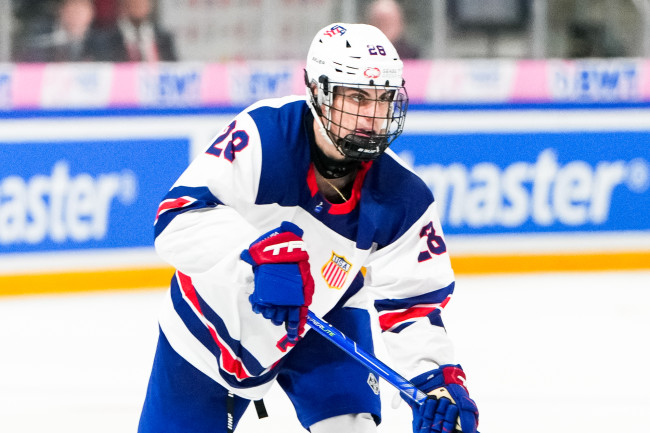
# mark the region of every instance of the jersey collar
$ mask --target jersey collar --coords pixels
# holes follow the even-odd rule
[[[350,197],[347,202],[337,204],[329,202],[323,195],[323,198],[329,205],[328,213],[337,215],[350,213],[357,205],[361,196],[361,190],[366,175],[373,162],[374,161],[369,161],[365,162],[361,162],[357,173],[354,180]],[[317,184],[314,164],[311,162],[307,175],[307,183],[312,197],[320,193]]]

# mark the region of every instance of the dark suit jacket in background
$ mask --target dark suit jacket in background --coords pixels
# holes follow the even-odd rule
[[[122,34],[118,26],[114,26],[102,31],[99,37],[101,41],[102,47],[97,59],[101,61],[118,62],[129,62],[129,58],[128,51]],[[154,34],[160,61],[176,61],[177,57],[173,37],[170,33],[166,32],[154,25]]]
[[[23,34],[18,36],[14,46],[13,61],[18,62],[64,62],[93,61],[100,60],[103,48],[99,33],[94,28],[90,28],[80,46],[74,48],[72,43],[58,40],[54,21],[47,18],[37,18],[26,25]]]

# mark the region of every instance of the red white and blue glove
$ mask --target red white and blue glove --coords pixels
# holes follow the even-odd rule
[[[477,433],[478,421],[478,410],[475,402],[471,399],[465,386],[465,375],[460,365],[443,365],[436,369],[422,374],[414,378],[412,382],[417,388],[428,394],[429,398],[422,404],[409,403],[413,411],[413,433],[450,433],[454,432],[471,433]]]
[[[278,326],[284,323],[287,330],[287,338],[290,343],[295,343],[303,333],[305,328],[309,306],[312,300],[314,289],[314,282],[310,272],[309,257],[302,239],[303,232],[299,227],[292,223],[284,221],[281,226],[266,233],[252,243],[249,248],[241,253],[241,258],[253,266],[254,276],[254,291],[249,297],[254,312],[261,314]]]

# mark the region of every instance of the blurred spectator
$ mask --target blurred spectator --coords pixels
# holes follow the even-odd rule
[[[95,27],[102,29],[113,26],[118,17],[118,11],[119,7],[117,0],[94,0],[96,14],[95,21]]]
[[[402,8],[395,0],[374,0],[368,7],[366,11],[366,19],[367,23],[379,28],[388,38],[393,44],[399,54],[401,59],[413,59],[420,57],[418,48],[409,43],[404,37],[403,33],[404,29],[404,18]]]
[[[159,61],[177,61],[173,38],[171,34],[160,29],[153,19],[153,9],[152,0],[120,0],[119,16],[114,26],[107,29],[103,32],[103,47],[102,60],[115,62],[138,61],[154,62]]]
[[[567,55],[570,58],[605,57],[622,57],[626,55],[624,47],[607,30],[605,24],[599,23],[590,23],[582,21],[573,21],[569,23],[568,34],[569,38],[568,41],[569,49]]]
[[[92,27],[94,16],[94,9],[92,0],[61,0],[55,7],[54,16],[47,14],[33,17],[25,26],[22,37],[18,38],[13,59],[18,62],[57,62],[90,61],[96,60],[99,46],[97,35]]]

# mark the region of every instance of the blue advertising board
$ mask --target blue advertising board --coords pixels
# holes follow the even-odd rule
[[[589,233],[650,231],[650,130],[593,131],[537,131],[505,132],[497,127],[491,132],[434,132],[405,133],[390,147],[412,164],[434,192],[446,234],[461,235],[548,233]],[[159,201],[188,164],[192,142],[189,133],[151,138],[128,138],[128,134],[136,134],[144,125],[140,124],[123,138],[114,139],[96,138],[47,140],[39,138],[26,141],[0,139],[0,254],[74,250],[149,247],[153,245],[153,223]],[[188,129],[204,128],[199,137],[207,137],[223,119],[187,126],[188,120],[170,118],[168,123],[175,122]],[[149,127],[161,124],[154,120]]]
[[[188,138],[90,140],[80,141],[0,142],[0,253],[53,251],[98,248],[139,247],[153,245],[153,223],[159,202],[188,163],[190,147]]]
[[[548,232],[592,232],[640,230],[650,230],[650,131],[618,131],[614,132],[581,131],[577,132],[515,132],[434,134],[404,134],[391,148],[410,162],[431,188],[438,202],[440,215],[447,234],[539,233]]]

